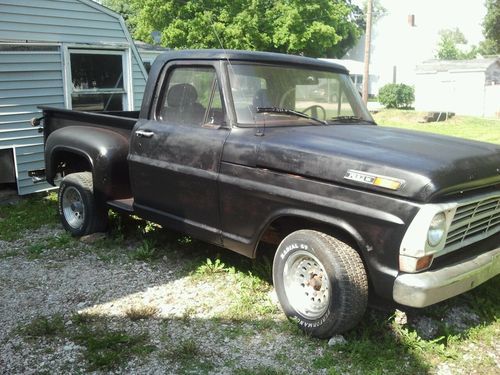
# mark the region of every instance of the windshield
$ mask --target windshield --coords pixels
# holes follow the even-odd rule
[[[373,123],[373,120],[363,104],[360,95],[355,89],[348,75],[334,72],[274,65],[240,64],[233,64],[228,66],[232,95],[238,123],[245,125],[295,126],[302,125],[316,125],[346,123]]]

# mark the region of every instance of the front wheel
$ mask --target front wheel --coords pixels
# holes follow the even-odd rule
[[[313,230],[299,230],[288,235],[279,246],[274,259],[273,268],[273,280],[278,298],[287,317],[296,320],[303,331],[315,337],[322,338],[327,338],[350,329],[356,325],[362,317],[366,309],[368,296],[368,285],[366,272],[362,261],[358,253],[351,247],[345,243],[335,238]]]
[[[65,229],[74,236],[81,236],[105,230],[107,225],[107,210],[104,204],[98,201],[95,197],[93,190],[93,181],[91,172],[80,172],[67,175],[61,182],[58,195],[58,208],[61,221]]]

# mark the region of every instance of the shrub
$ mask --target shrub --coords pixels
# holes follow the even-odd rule
[[[385,84],[379,91],[378,97],[380,102],[387,108],[410,108],[415,98],[414,93],[414,88],[410,86],[403,84]]]

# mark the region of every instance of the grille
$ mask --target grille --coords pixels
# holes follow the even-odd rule
[[[457,208],[447,236],[445,247],[446,250],[452,250],[478,241],[492,235],[500,230],[500,195],[461,205]]]

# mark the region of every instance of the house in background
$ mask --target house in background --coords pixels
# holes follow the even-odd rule
[[[417,66],[415,90],[416,97],[414,109],[422,111],[445,112],[453,112],[459,114],[486,117],[500,117],[500,58],[491,58],[489,59],[461,60],[451,61],[436,60],[425,62]]]
[[[43,182],[35,184],[27,172],[44,168],[43,136],[29,124],[31,118],[39,116],[40,110],[36,107],[41,105],[83,110],[140,110],[147,74],[140,56],[120,15],[90,0],[0,0],[0,184],[15,183],[19,194],[23,195],[47,189],[49,185]]]
[[[462,0],[458,2],[454,0],[379,0],[380,5],[385,9],[385,14],[373,23],[372,31],[370,67],[370,93],[377,94],[381,87],[389,83],[403,83],[414,86],[416,82],[416,66],[435,57],[440,37],[439,32],[444,29],[460,29],[470,44],[476,44],[483,39],[481,26],[486,10],[483,0]],[[343,58],[363,62],[364,58],[365,37],[363,34],[357,43]],[[352,0],[358,5],[363,7],[364,0]]]
[[[140,41],[136,40],[134,42],[138,51],[140,55],[146,70],[149,73],[151,67],[156,57],[160,55],[165,52],[170,50],[169,48],[161,47],[162,46],[153,45]]]

